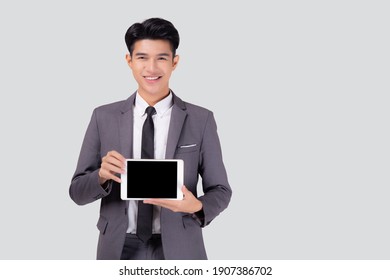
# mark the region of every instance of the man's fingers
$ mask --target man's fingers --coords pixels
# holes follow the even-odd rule
[[[183,185],[181,190],[182,190],[184,197],[183,199],[187,198],[186,197],[186,196],[191,195],[193,194],[187,189],[185,185]]]
[[[191,192],[187,190],[186,195],[187,193],[187,197],[186,197],[182,200],[175,200],[153,199],[149,199],[144,201],[144,203],[149,204],[151,204],[163,207],[171,210],[175,212],[193,213],[197,211],[199,207],[201,207],[200,203]]]
[[[147,204],[151,204],[169,209],[175,212],[179,212],[181,210],[180,203],[181,205],[181,201],[172,200],[154,199],[147,199],[149,200],[144,200],[144,203]]]
[[[102,158],[102,162],[101,167],[99,172],[100,182],[104,182],[111,179],[119,183],[121,183],[121,179],[115,174],[124,174],[125,172],[125,158],[119,153],[115,151],[111,151],[107,153],[107,155]]]
[[[111,155],[107,154],[107,156],[103,157],[102,161],[102,165],[104,163],[108,163],[112,165],[120,168],[123,169],[125,168],[125,160],[119,159]]]
[[[121,183],[122,182],[120,178],[113,174],[111,174],[110,176],[110,180],[111,179],[116,182],[119,183]]]
[[[110,179],[115,181],[119,183],[121,183],[121,179],[113,173],[107,170],[103,169],[101,169],[99,173],[99,175],[100,177],[105,179],[106,180],[110,180]]]
[[[116,159],[123,164],[124,167],[125,162],[125,158],[119,153],[118,152],[113,150],[113,151],[108,152],[107,155],[110,158],[114,158]]]
[[[101,169],[106,170],[109,172],[114,173],[123,174],[125,170],[122,168],[120,168],[107,162],[103,162],[101,166]]]

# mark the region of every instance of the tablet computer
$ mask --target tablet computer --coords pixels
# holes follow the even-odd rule
[[[183,160],[173,159],[166,160],[146,159],[126,159],[126,172],[121,177],[121,196],[122,200],[143,200],[152,198],[177,200],[184,198],[181,189],[184,183],[184,164]]]

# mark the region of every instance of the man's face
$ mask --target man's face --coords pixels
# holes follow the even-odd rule
[[[157,40],[144,39],[135,42],[132,55],[126,55],[126,59],[133,73],[133,75],[138,84],[138,91],[142,97],[148,100],[159,101],[167,95],[169,91],[169,79],[178,62],[179,58],[178,56],[172,57],[173,55],[169,41],[165,40]]]

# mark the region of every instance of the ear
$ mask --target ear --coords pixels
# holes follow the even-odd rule
[[[173,59],[173,70],[175,70],[175,68],[176,68],[179,61],[179,57],[180,59],[179,55],[175,55],[175,57]]]
[[[129,65],[130,68],[132,68],[132,59],[129,53],[127,53],[125,57],[126,60],[128,65]]]

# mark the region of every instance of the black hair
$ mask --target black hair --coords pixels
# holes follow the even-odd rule
[[[175,58],[176,50],[179,45],[180,38],[177,30],[172,23],[164,19],[160,18],[151,18],[146,20],[141,23],[136,23],[129,27],[125,35],[125,41],[131,57],[134,49],[134,45],[136,41],[144,39],[148,39],[157,40],[159,39],[164,40],[168,40],[170,43],[173,55]]]

